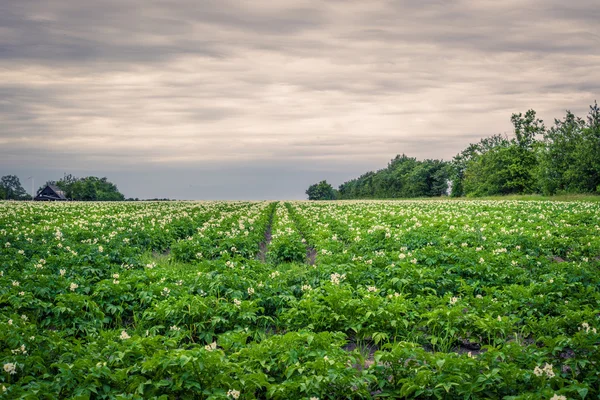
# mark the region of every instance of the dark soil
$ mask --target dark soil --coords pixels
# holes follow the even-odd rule
[[[266,255],[268,247],[272,239],[272,224],[274,215],[274,211],[270,216],[269,222],[265,231],[264,239],[259,245],[259,251],[256,258],[262,262],[266,262]]]
[[[164,258],[169,256],[171,252],[171,250],[172,249],[168,248],[161,252],[157,251],[152,251],[152,256],[155,258]]]
[[[378,346],[373,343],[358,344],[352,341],[343,347],[344,350],[348,352],[352,352],[358,348],[360,353],[365,355],[364,364],[354,364],[352,367],[360,371],[368,368],[375,363],[374,357],[375,351],[379,350],[379,346]]]
[[[307,263],[312,266],[313,264],[314,266],[317,254],[317,250],[310,246],[307,246],[306,256],[307,260]]]

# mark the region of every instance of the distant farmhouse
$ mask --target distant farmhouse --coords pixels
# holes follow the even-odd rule
[[[46,187],[40,192],[38,194],[34,199],[36,201],[67,201],[65,194],[60,188],[54,185],[46,185]]]

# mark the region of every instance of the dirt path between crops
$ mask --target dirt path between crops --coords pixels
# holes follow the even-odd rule
[[[257,259],[264,263],[266,260],[266,254],[270,243],[272,239],[272,224],[276,207],[274,207],[270,215],[268,224],[264,234],[264,239],[259,245],[259,251],[257,255]]]
[[[313,265],[315,264],[317,252],[316,249],[311,246],[307,246],[307,263],[312,266]]]

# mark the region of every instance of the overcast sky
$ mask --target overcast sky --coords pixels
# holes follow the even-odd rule
[[[108,176],[127,197],[163,197],[193,199],[302,199],[308,185],[324,178],[336,185],[369,170],[383,168],[396,154],[449,160],[468,144],[495,133],[511,133],[510,114],[534,108],[549,126],[568,109],[583,117],[600,92],[600,7],[597,0],[409,0],[401,1],[369,0],[250,0],[163,0],[1,0],[0,5],[0,175],[17,174],[29,191],[33,174],[37,185],[64,174]]]

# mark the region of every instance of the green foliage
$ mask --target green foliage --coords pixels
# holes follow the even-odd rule
[[[446,194],[448,188],[447,183],[449,175],[448,163],[438,160],[432,160],[418,161],[403,154],[395,157],[389,164],[387,168],[374,172],[369,172],[355,179],[343,183],[339,188],[340,198],[345,199],[390,198],[426,197],[440,196]]]
[[[0,199],[13,200],[27,200],[31,198],[21,184],[19,178],[15,175],[7,175],[0,178]]]
[[[336,193],[332,186],[324,180],[316,184],[311,185],[305,192],[308,196],[308,200],[332,200],[336,199]]]
[[[536,135],[544,132],[544,126],[542,121],[536,118],[536,112],[530,109],[525,115],[519,114],[514,114],[511,119],[515,130],[515,139],[509,140],[499,135],[484,139],[477,144],[472,145],[455,158],[455,182],[458,181],[456,195],[478,196],[486,196],[531,193],[537,190],[535,173],[536,165],[536,155],[535,151],[537,144],[535,140]]]
[[[563,121],[555,119],[555,125],[545,133],[544,140],[539,153],[539,179],[541,188],[544,194],[569,193],[599,193],[600,181],[600,134],[600,109],[596,103],[591,107],[586,121],[577,117],[568,111]]]
[[[124,195],[119,192],[116,185],[108,181],[106,177],[100,178],[92,176],[81,178],[77,178],[69,174],[57,181],[50,181],[46,184],[52,184],[57,186],[64,191],[67,198],[78,201],[121,201],[125,200]]]
[[[577,117],[568,111],[564,121],[555,120],[555,126],[547,129],[534,110],[511,115],[511,119],[514,129],[514,137],[510,139],[501,135],[494,135],[469,146],[454,157],[452,161],[430,160],[419,161],[403,154],[395,157],[386,168],[375,172],[368,172],[355,179],[345,182],[339,188],[338,199],[359,199],[437,197],[449,193],[452,197],[471,196],[475,197],[505,195],[542,193],[548,195],[567,193],[600,193],[600,107],[594,102],[586,120]],[[322,199],[317,185],[312,185],[307,192],[309,199]]]
[[[402,398],[411,399],[549,399],[561,395],[571,399],[599,398],[600,329],[599,202],[445,200],[441,201],[267,202],[173,202],[65,203],[1,202],[0,207],[0,393],[3,398],[55,398],[342,399]],[[314,249],[312,259],[306,259],[307,249]]]
[[[272,238],[267,255],[268,260],[275,264],[286,263],[301,263],[305,261],[307,249],[303,243],[301,233],[298,231],[297,226],[291,218],[288,207],[278,203],[272,223]]]
[[[454,158],[452,165],[453,196],[485,196],[539,193],[550,195],[565,193],[590,193],[597,192],[600,182],[600,133],[600,110],[595,103],[590,109],[587,122],[568,111],[564,120],[556,120],[553,127],[546,129],[542,121],[536,117],[535,111],[530,110],[524,114],[514,114],[511,119],[514,127],[515,138],[509,140],[497,135],[470,146]],[[541,136],[541,140],[536,139]]]

